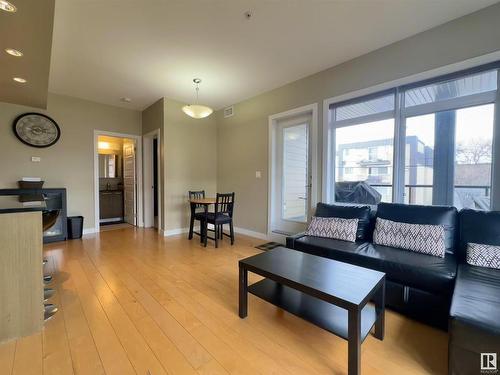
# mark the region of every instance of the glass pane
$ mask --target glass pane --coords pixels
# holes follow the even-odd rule
[[[432,205],[433,176],[433,165],[435,126],[435,114],[426,115],[407,118],[406,123],[405,160],[405,180],[404,203],[411,204]]]
[[[308,180],[308,124],[302,124],[296,126],[288,127],[283,129],[283,176],[282,215],[283,219],[301,222],[307,222]]]
[[[452,80],[411,89],[405,92],[405,107],[409,107],[462,97],[470,95],[497,90],[497,70],[492,70],[471,75]]]
[[[381,113],[394,110],[395,98],[394,94],[390,94],[382,97],[377,98],[357,103],[341,106],[335,107],[335,121],[340,121],[350,119],[354,119],[359,117]]]
[[[491,178],[492,146],[494,115],[494,104],[461,109],[456,111],[456,135],[455,156],[454,193],[453,197],[455,206],[459,209],[464,208],[469,208],[486,210],[490,208]]]
[[[344,127],[336,129],[335,137],[336,143],[335,180],[335,201],[348,203],[377,204],[382,201],[387,202],[392,202],[392,193],[394,126],[394,119],[385,120]]]

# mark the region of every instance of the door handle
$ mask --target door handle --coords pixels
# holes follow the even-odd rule
[[[301,200],[305,200],[308,198],[304,197],[296,197]]]

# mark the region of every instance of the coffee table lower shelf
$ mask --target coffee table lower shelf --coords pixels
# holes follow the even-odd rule
[[[248,286],[248,292],[264,300],[322,328],[344,339],[348,340],[348,312],[344,309],[286,286],[280,284],[270,279],[265,279]],[[377,318],[375,307],[368,303],[363,309],[361,315],[361,343],[365,339],[374,325]]]

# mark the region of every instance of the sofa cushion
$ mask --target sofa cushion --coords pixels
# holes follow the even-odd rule
[[[381,271],[386,273],[387,279],[396,282],[412,287],[444,295],[451,294],[456,273],[457,265],[455,258],[452,254],[448,254],[443,258],[424,255],[410,251],[363,242],[354,243],[324,238],[304,236],[294,240],[294,249],[301,251]]]
[[[459,252],[458,254],[460,262],[465,262],[466,258],[466,252],[468,243],[478,243],[497,246],[500,246],[500,212],[496,211],[481,211],[469,209],[464,209],[459,212],[460,232],[460,239],[458,248]]]
[[[461,264],[458,268],[455,289],[453,295],[450,317],[463,323],[481,328],[500,335],[500,270],[486,268]]]
[[[348,219],[333,217],[324,218],[314,216],[311,221],[306,231],[306,235],[319,237],[332,238],[351,242],[355,242],[356,238],[358,223],[358,219]]]
[[[316,209],[315,216],[320,217],[335,217],[347,219],[358,219],[358,227],[356,236],[357,240],[366,240],[371,237],[370,220],[370,212],[371,210],[369,206],[351,206],[331,205],[323,203],[318,203]]]
[[[449,332],[449,374],[464,375],[479,373],[479,364],[483,363],[482,353],[496,353],[500,347],[500,270],[479,267],[461,264],[458,269],[455,288],[450,309]],[[497,356],[497,367],[500,367],[500,356]]]
[[[445,246],[444,239],[445,234],[444,227],[440,225],[412,224],[408,223],[396,222],[377,217],[373,237],[373,243],[376,244],[404,249],[421,253],[428,255],[441,257],[445,257]]]
[[[366,246],[367,242],[350,242],[334,239],[309,236],[304,235],[294,239],[293,248],[300,251],[315,255],[322,256],[327,258],[336,259],[334,256],[337,251],[344,251],[348,254],[352,254],[355,256],[358,248]]]
[[[469,243],[467,249],[466,259],[467,263],[471,265],[485,267],[489,268],[500,269],[500,246],[487,245],[483,244]]]
[[[386,203],[380,203],[377,208],[377,218],[380,218],[397,222],[401,222],[415,224],[442,225],[445,231],[445,242],[446,252],[453,253],[456,245],[456,240],[458,237],[458,213],[456,207],[440,206],[408,205],[404,204]]]

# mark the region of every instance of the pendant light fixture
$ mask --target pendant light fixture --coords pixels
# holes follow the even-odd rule
[[[199,92],[199,84],[201,83],[201,79],[195,78],[193,81],[195,85],[196,95],[196,100],[195,104],[186,105],[182,107],[183,112],[187,115],[193,118],[198,119],[204,118],[209,116],[213,111],[213,109],[209,107],[204,105],[198,104]]]

